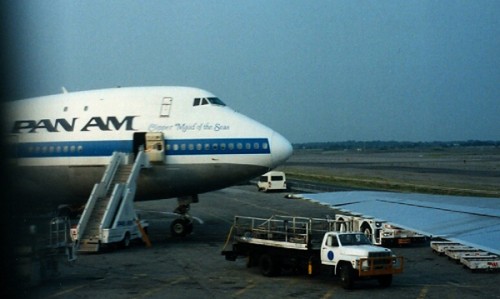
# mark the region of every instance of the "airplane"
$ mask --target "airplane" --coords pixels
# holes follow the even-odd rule
[[[191,203],[198,203],[198,194],[224,188],[256,177],[284,163],[292,155],[292,145],[283,136],[260,123],[230,108],[214,94],[198,88],[151,86],[147,87],[122,87],[74,92],[64,91],[59,94],[6,102],[3,107],[7,142],[9,151],[10,177],[18,203],[22,209],[30,207],[51,208],[60,205],[66,206],[85,203],[95,183],[100,180],[113,152],[137,153],[142,146],[149,155],[152,167],[142,170],[137,183],[136,201],[178,197],[178,207],[174,210],[183,220],[183,227],[179,234],[192,230],[192,222],[187,215]]]

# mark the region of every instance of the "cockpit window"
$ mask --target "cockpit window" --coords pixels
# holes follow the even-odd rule
[[[207,105],[209,104],[221,106],[226,106],[224,102],[223,102],[218,98],[214,97],[211,97],[207,98],[195,98],[193,104],[193,106]]]
[[[209,100],[211,104],[223,106],[226,106],[224,102],[222,102],[219,98],[215,97],[211,97],[207,99]]]

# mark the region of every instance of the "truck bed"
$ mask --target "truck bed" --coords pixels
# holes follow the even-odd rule
[[[240,243],[244,243],[283,248],[302,250],[319,249],[324,234],[328,231],[332,230],[336,221],[329,219],[307,218],[302,217],[280,216],[275,215],[270,218],[264,218],[236,216],[233,224],[234,233],[233,237],[235,242]]]

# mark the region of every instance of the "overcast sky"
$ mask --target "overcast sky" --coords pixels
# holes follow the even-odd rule
[[[500,140],[500,1],[473,0],[469,1],[269,1],[13,1],[3,6],[4,23],[8,24],[4,52],[14,65],[9,77],[17,84],[7,92],[12,99],[59,93],[62,85],[71,91],[122,86],[178,85],[199,87],[214,93],[234,109],[272,127],[294,143],[318,141],[373,140],[394,140],[399,141]]]

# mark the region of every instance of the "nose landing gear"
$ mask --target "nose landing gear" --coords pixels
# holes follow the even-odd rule
[[[197,194],[192,196],[178,198],[178,205],[174,212],[180,216],[180,217],[172,222],[171,227],[171,232],[172,236],[177,237],[183,237],[192,233],[193,229],[193,218],[187,213],[190,209],[190,204],[198,202],[198,198]]]
[[[174,220],[171,225],[171,232],[172,236],[177,237],[183,237],[192,233],[193,227],[193,223],[192,218],[187,212],[189,209],[189,205],[186,206],[180,206],[175,209],[174,212],[175,213],[180,215],[180,218]]]

